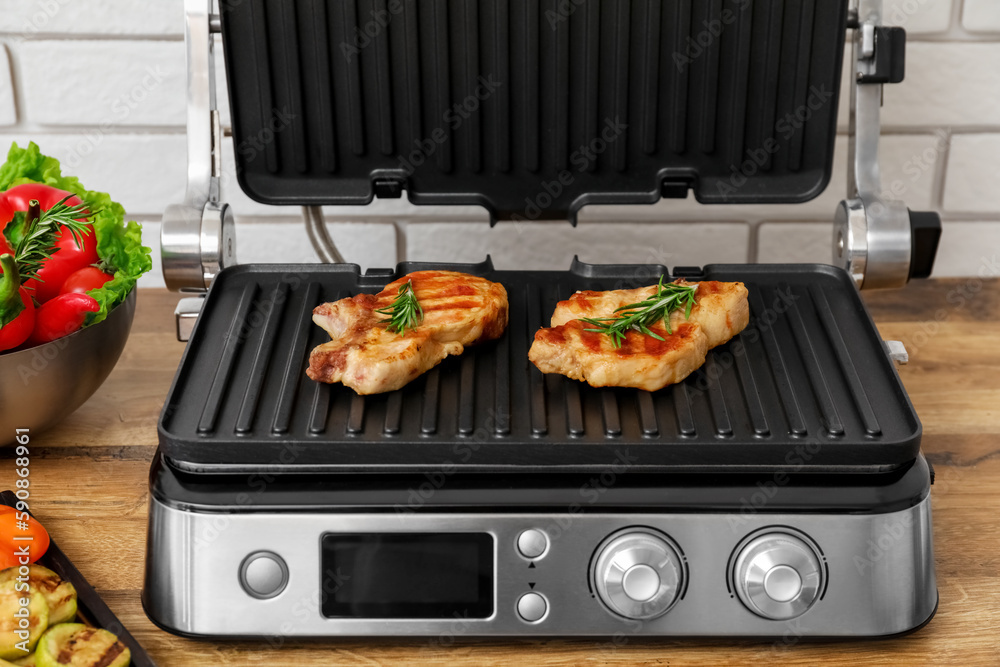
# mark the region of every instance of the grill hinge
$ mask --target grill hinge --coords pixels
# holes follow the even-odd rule
[[[868,22],[861,26],[861,57],[871,64],[868,72],[857,71],[856,76],[859,84],[891,84],[903,82],[905,74],[905,59],[906,33],[903,28],[878,26]]]
[[[882,26],[883,0],[855,0],[856,7],[849,16],[848,26],[853,30],[853,65],[855,74],[851,79],[848,198],[840,202],[835,218],[833,238],[833,260],[850,273],[859,289],[902,287],[912,278],[929,276],[932,270],[941,228],[940,217],[936,212],[913,212],[882,187],[879,160],[880,116],[884,84],[902,82],[905,71],[905,30]]]
[[[164,279],[168,288],[181,291],[206,291],[222,268],[236,264],[234,217],[230,207],[221,201],[220,185],[222,170],[223,135],[216,97],[214,33],[220,31],[219,16],[211,13],[211,0],[185,0],[185,42],[187,54],[187,187],[183,203],[168,206],[163,215],[161,229],[161,249]]]

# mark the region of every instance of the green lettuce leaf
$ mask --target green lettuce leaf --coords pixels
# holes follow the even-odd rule
[[[100,288],[87,292],[100,304],[100,310],[88,315],[85,325],[93,324],[104,320],[112,309],[123,301],[141,276],[152,268],[151,249],[141,244],[141,225],[136,221],[125,222],[124,208],[106,193],[86,190],[76,177],[62,175],[59,160],[42,154],[35,142],[30,142],[27,148],[21,148],[15,143],[11,146],[6,162],[0,169],[0,191],[27,183],[40,183],[76,194],[94,214],[91,220],[97,239],[97,254],[114,272],[113,279]]]

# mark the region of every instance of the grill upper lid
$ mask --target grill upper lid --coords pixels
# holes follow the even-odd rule
[[[584,204],[652,204],[662,196],[683,197],[690,188],[702,203],[794,203],[814,198],[825,188],[831,172],[848,0],[573,0],[247,0],[225,5],[221,13],[238,180],[246,193],[264,204],[369,204],[374,196],[399,197],[403,188],[417,204],[478,204],[488,209],[492,219],[573,219]]]
[[[921,426],[876,330],[847,272],[825,265],[716,265],[699,272],[675,270],[675,277],[745,282],[750,292],[751,321],[744,333],[710,352],[705,365],[681,383],[653,393],[627,389],[596,389],[561,376],[543,376],[526,358],[535,331],[547,321],[558,301],[581,289],[603,290],[652,284],[668,270],[660,265],[598,266],[575,262],[570,271],[496,271],[488,260],[480,265],[402,264],[395,270],[360,273],[356,265],[246,265],[225,269],[214,282],[167,399],[158,428],[162,453],[177,467],[193,471],[325,471],[516,470],[528,472],[604,470],[615,464],[637,472],[676,470],[882,470],[911,462],[918,454]],[[503,283],[510,300],[510,325],[499,341],[469,348],[397,391],[363,398],[344,386],[315,383],[304,374],[310,350],[329,336],[310,321],[310,311],[320,303],[361,293],[375,293],[397,276],[424,268],[463,270]]]

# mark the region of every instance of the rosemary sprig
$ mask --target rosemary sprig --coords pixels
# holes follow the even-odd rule
[[[629,330],[634,330],[663,342],[664,338],[648,328],[662,319],[668,335],[673,333],[669,321],[670,314],[684,306],[686,319],[690,317],[691,310],[695,302],[696,285],[680,285],[676,283],[664,284],[662,275],[657,286],[656,294],[643,301],[623,306],[615,310],[616,315],[612,317],[596,318],[583,318],[582,322],[595,326],[584,331],[606,334],[611,337],[613,348],[620,348]]]
[[[402,335],[406,329],[414,329],[422,322],[424,314],[413,289],[412,280],[408,281],[399,287],[397,296],[389,307],[376,310],[379,314],[387,315],[389,318],[381,321],[388,324],[387,330]]]
[[[40,211],[35,199],[30,202],[24,225],[23,236],[18,243],[14,253],[19,269],[22,283],[33,278],[41,282],[37,272],[54,253],[53,246],[63,227],[68,228],[79,246],[84,247],[83,233],[87,231],[86,222],[78,219],[89,218],[90,214],[84,205],[69,206],[65,202],[73,195],[69,195],[46,211]]]

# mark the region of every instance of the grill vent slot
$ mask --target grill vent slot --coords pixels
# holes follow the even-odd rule
[[[273,435],[278,435],[288,432],[290,422],[298,391],[298,387],[306,366],[307,356],[309,352],[307,345],[311,333],[315,327],[311,320],[311,310],[322,301],[318,283],[310,283],[306,288],[299,306],[293,313],[295,328],[288,347],[288,354],[278,394],[277,402],[271,429]]]
[[[267,373],[271,360],[277,329],[287,300],[288,288],[287,283],[281,283],[272,292],[270,302],[267,306],[267,312],[262,324],[256,325],[251,321],[250,326],[262,326],[262,331],[254,358],[248,386],[245,392],[236,427],[236,433],[250,433],[252,428],[262,387],[267,377]]]
[[[814,344],[814,340],[808,336],[798,303],[794,301],[789,310],[789,321],[794,334],[794,339],[806,368],[809,381],[823,418],[824,426],[829,434],[837,436],[844,434],[844,428],[839,412],[833,398],[826,378],[821,368]],[[789,285],[783,285],[781,289],[790,290]]]
[[[545,380],[544,375],[533,365],[529,364],[529,368],[531,428],[532,434],[537,436],[546,435],[548,431],[546,409]],[[528,316],[527,327],[524,333],[526,339],[533,338],[534,334],[541,326],[542,319],[539,289],[538,285],[528,285],[527,290],[527,310]]]
[[[216,369],[198,426],[199,433],[205,434],[213,432],[229,388],[229,382],[239,351],[246,339],[243,331],[258,288],[257,283],[250,283],[244,287],[227,332],[222,342],[222,349]]]

